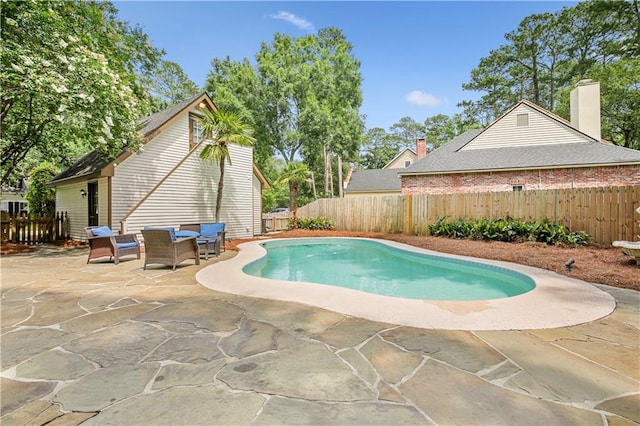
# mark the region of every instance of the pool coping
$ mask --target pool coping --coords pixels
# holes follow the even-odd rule
[[[537,286],[527,293],[507,298],[475,301],[450,301],[406,299],[367,293],[356,290],[314,283],[282,281],[251,276],[241,271],[245,265],[265,255],[266,251],[260,244],[268,241],[299,240],[277,238],[249,242],[238,245],[239,253],[231,259],[211,265],[199,271],[196,275],[197,282],[210,289],[238,295],[306,304],[348,315],[386,323],[431,329],[462,330],[512,330],[558,328],[594,321],[610,314],[615,309],[616,303],[613,297],[592,284],[545,270],[513,263],[437,252],[387,240],[368,238],[347,238],[374,241],[404,250],[420,253],[488,264],[520,272],[532,278]],[[314,241],[325,237],[313,237]],[[329,237],[335,239],[348,237]]]

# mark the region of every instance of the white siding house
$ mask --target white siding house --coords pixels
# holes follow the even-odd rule
[[[144,143],[137,153],[126,152],[114,159],[104,159],[96,152],[88,154],[71,167],[52,179],[51,184],[56,187],[56,210],[68,212],[71,237],[77,239],[86,239],[84,227],[90,225],[107,225],[121,233],[137,233],[146,226],[166,226],[177,227],[184,223],[214,222],[219,172],[218,166],[201,160],[199,155],[206,142],[194,140],[193,117],[198,114],[200,106],[215,109],[213,102],[205,93],[141,120]],[[229,149],[232,162],[226,166],[220,220],[226,223],[226,237],[231,238],[247,238],[261,233],[260,224],[256,225],[254,216],[261,214],[261,189],[268,185],[253,163],[253,148],[230,145]]]

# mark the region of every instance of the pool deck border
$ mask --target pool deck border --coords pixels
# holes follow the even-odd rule
[[[196,275],[197,282],[213,290],[244,296],[301,303],[322,308],[351,316],[387,323],[430,329],[461,330],[512,330],[557,328],[590,322],[607,316],[615,309],[616,303],[612,296],[589,283],[564,276],[550,271],[512,263],[436,252],[396,242],[378,239],[351,238],[374,241],[403,250],[488,264],[513,270],[527,275],[535,281],[537,287],[526,293],[508,298],[474,301],[448,301],[408,299],[372,294],[350,289],[320,284],[284,281],[255,277],[244,273],[242,269],[245,265],[265,255],[267,251],[259,244],[277,239],[253,241],[239,245],[238,255],[224,262],[218,262],[199,271]]]

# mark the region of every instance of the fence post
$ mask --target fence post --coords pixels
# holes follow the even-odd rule
[[[404,235],[412,235],[413,231],[413,225],[412,221],[413,217],[413,195],[409,194],[404,196],[406,201],[405,204],[404,230]]]

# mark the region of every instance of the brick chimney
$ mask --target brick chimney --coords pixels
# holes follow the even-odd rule
[[[418,160],[426,156],[427,154],[427,143],[425,138],[418,138],[416,141],[416,150],[417,158]]]
[[[589,79],[585,79],[578,82],[570,94],[570,119],[572,127],[590,136],[599,141],[601,140],[600,92],[600,84]]]

